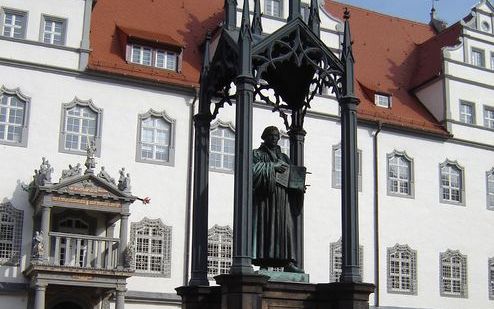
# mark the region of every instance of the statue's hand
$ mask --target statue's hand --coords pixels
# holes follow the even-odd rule
[[[286,171],[287,167],[285,163],[280,161],[276,163],[275,162],[274,168],[277,173],[284,173]]]

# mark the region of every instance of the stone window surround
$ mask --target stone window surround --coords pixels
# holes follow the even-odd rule
[[[483,110],[484,115],[483,116],[483,123],[484,127],[488,128],[489,129],[494,129],[494,127],[489,127],[487,124],[486,118],[487,114],[487,111],[490,111],[494,113],[494,107],[490,106],[484,105]],[[491,118],[488,119],[491,120]]]
[[[492,177],[494,178],[494,167],[490,170],[486,172],[486,205],[488,210],[493,210],[494,212],[494,204],[493,206],[489,205],[489,196],[492,195],[494,199],[494,192],[489,192],[489,178]]]
[[[44,42],[45,22],[48,21],[52,21],[61,22],[62,24],[62,34],[61,32],[62,40],[62,44],[46,43],[47,44],[54,45],[58,45],[65,46],[67,41],[67,39],[68,19],[66,18],[45,14],[42,14],[41,18],[39,36],[39,40],[40,42]]]
[[[23,33],[22,37],[17,39],[25,39],[27,30],[28,19],[29,15],[27,11],[16,9],[5,7],[1,7],[0,12],[1,36],[2,35],[3,37],[4,29],[5,16],[7,12],[8,13],[25,16],[24,17],[24,21],[22,27]]]
[[[160,218],[154,219],[150,219],[146,217],[137,222],[132,222],[130,230],[130,243],[133,248],[133,259],[135,264],[136,244],[137,234],[137,230],[144,227],[153,226],[159,226],[162,230],[163,228],[164,238],[168,237],[169,241],[168,248],[164,242],[163,244],[162,250],[163,266],[163,273],[151,272],[147,272],[139,270],[136,270],[134,276],[147,277],[154,277],[171,278],[171,266],[172,258],[171,260],[172,250],[172,227],[164,224]],[[164,259],[167,255],[168,259]],[[135,265],[133,267],[135,270]]]
[[[329,282],[339,282],[339,276],[341,273],[341,268],[336,269],[335,260],[336,257],[334,253],[338,252],[340,258],[342,253],[342,241],[341,237],[336,241],[330,243],[330,252],[329,256],[330,260],[329,267]],[[363,263],[364,259],[363,257],[364,253],[364,249],[363,245],[359,245],[359,260],[360,274],[363,279]]]
[[[475,103],[471,101],[461,100],[459,102],[459,118],[458,118],[460,122],[465,124],[474,125],[477,123],[476,118],[476,108]],[[461,112],[462,114],[461,107],[463,105],[469,105],[472,109],[472,123],[465,122],[461,121]]]
[[[336,178],[336,174],[337,172],[335,168],[336,166],[336,155],[335,155],[337,150],[341,149],[341,143],[332,146],[332,188],[339,189],[341,189],[341,181],[337,184]],[[362,193],[362,150],[358,149],[357,150],[357,165],[358,163],[357,170],[357,181],[358,191]],[[344,164],[341,161],[340,165]],[[342,173],[342,170],[338,172]],[[342,179],[342,176],[340,176],[340,179]]]
[[[396,294],[417,295],[417,251],[412,249],[407,245],[403,245],[395,244],[395,246],[387,248],[387,292],[390,293]],[[390,265],[391,260],[390,255],[397,252],[408,252],[410,255],[410,261],[411,265],[410,266],[410,281],[411,289],[408,291],[401,289],[394,289],[391,285],[391,269]],[[400,268],[400,274],[401,272],[401,266]]]
[[[486,68],[485,67],[485,51],[482,49],[476,47],[472,47],[470,51],[470,63],[476,67]],[[475,64],[473,60],[473,55],[475,52],[480,54],[480,59],[479,57],[480,63],[481,64]]]
[[[63,103],[62,107],[60,125],[59,148],[59,152],[64,153],[73,154],[86,155],[86,150],[71,150],[65,149],[66,122],[67,116],[67,111],[72,108],[76,106],[88,107],[97,114],[96,125],[96,133],[94,139],[96,147],[96,152],[95,154],[98,158],[101,154],[101,145],[102,127],[102,123],[103,109],[98,107],[93,103],[91,99],[87,100],[82,100],[77,97],[75,97],[72,101],[67,103]]]
[[[11,266],[19,266],[20,264],[22,244],[22,237],[23,225],[24,211],[14,207],[11,202],[7,202],[3,203],[0,203],[0,213],[6,213],[15,221],[14,223],[12,243],[12,255],[10,259],[0,259],[0,265]]]
[[[388,154],[387,155],[387,195],[392,196],[402,197],[409,198],[415,198],[414,179],[415,181],[414,172],[414,162],[412,158],[404,151],[393,150],[393,152]],[[391,158],[397,156],[403,157],[403,158],[408,161],[409,165],[409,194],[402,194],[390,191],[391,184],[389,176],[389,172],[390,168],[389,162]]]
[[[448,297],[468,298],[468,285],[467,256],[462,254],[461,254],[459,250],[454,250],[448,249],[444,252],[441,252],[440,255],[439,275],[440,281],[440,296]],[[460,258],[461,268],[460,277],[461,281],[460,292],[459,294],[454,294],[445,292],[444,288],[444,284],[442,272],[443,264],[443,260],[447,259],[451,259],[454,257]]]
[[[12,146],[27,147],[28,139],[28,130],[29,126],[28,126],[31,104],[31,98],[26,96],[21,92],[20,88],[11,89],[7,88],[3,85],[0,88],[0,95],[4,93],[11,95],[17,96],[21,100],[25,102],[24,119],[23,127],[22,132],[22,139],[20,143],[13,142],[2,140],[0,140],[0,144]]]
[[[210,133],[219,127],[230,129],[234,134],[235,132],[235,128],[232,122],[223,122],[222,120],[218,120],[212,124],[210,128]],[[211,171],[223,173],[232,174],[234,173],[234,169],[228,169],[224,168],[220,169],[220,168],[211,167],[211,165],[209,165],[209,170]],[[210,151],[211,143],[211,136],[210,134],[209,149]]]
[[[440,203],[457,205],[464,206],[466,205],[465,200],[466,202],[465,177],[465,172],[463,167],[459,165],[459,164],[456,160],[454,161],[447,159],[443,162],[443,163],[439,164],[439,197]],[[460,195],[460,200],[459,202],[448,200],[443,199],[442,180],[442,168],[449,165],[454,167],[458,169],[460,173],[460,189],[459,187]]]
[[[218,255],[211,256],[209,248],[208,249],[208,264],[211,258],[213,258],[219,263],[214,272],[210,271],[209,264],[208,266],[208,279],[212,281],[212,277],[220,274],[221,268],[219,264],[222,262],[229,263],[230,266],[232,262],[233,251],[232,253],[233,247],[233,231],[229,225],[224,226],[220,226],[216,224],[208,230],[208,248],[212,238],[218,235],[222,235],[221,240],[217,241],[215,240],[214,242],[218,243],[219,247],[223,248],[225,244],[230,244],[230,257],[223,257],[218,254],[221,253],[217,251]]]
[[[263,14],[267,16],[271,16],[277,18],[283,18],[284,14],[284,0],[264,0],[264,7]],[[268,13],[267,5],[268,1],[274,2],[278,2],[279,4],[279,16],[273,15]]]
[[[137,138],[136,143],[136,162],[162,165],[174,166],[175,160],[175,144],[176,124],[176,120],[172,118],[167,114],[165,110],[158,112],[152,109],[149,110],[149,111],[143,114],[139,114],[138,117]],[[141,139],[142,121],[146,119],[151,117],[163,119],[170,124],[169,141],[169,159],[166,161],[155,160],[147,159],[143,159],[141,155],[141,146],[142,142]]]

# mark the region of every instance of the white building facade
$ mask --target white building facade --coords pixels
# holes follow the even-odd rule
[[[1,1],[0,50],[0,168],[3,177],[0,187],[0,300],[5,308],[58,309],[68,305],[83,309],[106,308],[181,308],[180,299],[173,290],[189,280],[193,143],[193,117],[197,108],[198,73],[202,56],[197,52],[205,36],[222,18],[222,1],[194,6],[193,0],[182,4],[143,4],[140,12],[129,3],[116,7],[110,2],[89,0]],[[364,79],[366,65],[374,60],[370,50],[364,48],[370,38],[358,25],[352,29],[356,49],[362,48],[356,72],[362,98],[358,130],[360,254],[363,281],[377,285],[369,304],[377,308],[491,308],[494,303],[494,248],[490,237],[494,232],[494,9],[489,1],[482,0],[462,21],[436,33],[434,27],[351,7],[352,24],[365,16],[387,28],[381,17],[420,38],[414,43],[439,55],[434,64],[440,71],[418,83],[389,87],[372,86]],[[341,166],[339,109],[334,96],[325,93],[315,97],[306,118],[305,162],[308,172],[304,208],[304,268],[312,283],[336,281],[341,267]],[[209,277],[229,270],[233,214],[233,165],[235,117],[235,106],[225,106],[214,120],[211,133],[209,188]],[[342,5],[328,2],[320,7],[321,39],[338,55],[342,30]],[[264,33],[272,33],[286,22],[289,4],[282,0],[261,0]],[[262,130],[271,124],[286,132],[282,119],[263,103],[254,104],[254,147],[258,147]],[[157,30],[142,17],[166,9],[169,26]],[[37,186],[54,203],[33,199],[32,175],[50,175]],[[376,80],[384,85],[408,68],[395,63],[396,72],[391,66]],[[92,167],[84,167],[92,140],[96,148],[94,174],[86,173]],[[37,264],[36,232],[43,232],[44,260]],[[69,187],[84,187],[87,192],[72,194]],[[416,66],[427,66],[430,60],[419,57]],[[43,222],[43,210],[50,208],[49,214]],[[134,200],[150,197],[149,204]],[[118,212],[110,207],[120,201]],[[417,103],[407,104],[409,95]]]

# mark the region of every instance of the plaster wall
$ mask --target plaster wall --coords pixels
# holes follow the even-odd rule
[[[186,95],[138,87],[128,87],[102,81],[92,81],[81,78],[2,66],[0,70],[0,75],[4,77],[2,81],[8,88],[19,87],[23,94],[31,98],[28,148],[0,145],[2,156],[0,167],[4,172],[2,178],[5,185],[0,187],[0,196],[4,199],[10,200],[16,208],[24,210],[23,257],[23,267],[30,251],[32,210],[27,200],[27,193],[22,190],[21,184],[27,184],[31,181],[34,169],[38,168],[43,155],[49,160],[55,171],[52,178],[58,182],[62,169],[66,169],[69,164],[84,163],[85,155],[77,155],[58,152],[58,148],[62,103],[70,102],[76,97],[85,100],[91,99],[96,106],[103,109],[101,158],[97,158],[97,171],[101,165],[114,177],[118,177],[118,170],[123,166],[132,176],[132,193],[140,197],[150,196],[152,202],[148,205],[144,205],[137,201],[131,208],[130,222],[138,222],[144,217],[153,218],[161,218],[164,224],[172,226],[172,245],[171,278],[153,278],[136,276],[128,280],[128,289],[156,292],[168,291],[182,285],[186,196],[187,162],[189,131],[189,105],[194,99]],[[168,166],[136,162],[136,147],[138,116],[152,109],[160,112],[164,110],[172,118],[176,120],[175,141],[176,152],[174,166]],[[21,269],[9,267],[2,271],[2,279],[15,278],[22,281]]]
[[[446,104],[444,96],[444,80],[441,79],[436,81],[429,85],[417,91],[415,94],[421,102],[437,120],[441,121],[444,120],[445,115],[445,104]]]

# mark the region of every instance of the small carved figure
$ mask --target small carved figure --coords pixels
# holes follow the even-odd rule
[[[128,172],[125,176],[125,168],[123,168],[119,171],[120,175],[118,183],[118,189],[125,192],[130,192],[130,187],[131,189],[130,182],[130,175]]]
[[[43,233],[38,231],[36,231],[32,241],[32,257],[35,258],[39,258],[43,257],[44,253]]]
[[[44,183],[51,183],[51,175],[53,171],[53,169],[50,164],[48,160],[47,161],[45,157],[42,157],[42,162],[40,166],[39,170],[35,170],[35,182],[36,184],[42,186],[46,184]]]
[[[96,164],[95,159],[95,155],[97,148],[96,148],[94,140],[93,140],[86,146],[87,156],[85,164],[86,168],[85,174],[92,173],[93,173],[93,169],[95,168]]]
[[[71,177],[81,175],[82,171],[81,164],[77,162],[76,166],[71,166],[73,165],[69,164],[69,169],[63,170],[62,171],[62,175],[60,180]]]
[[[106,171],[104,166],[101,166],[101,169],[97,176],[111,183],[115,184],[115,179],[110,176]]]

